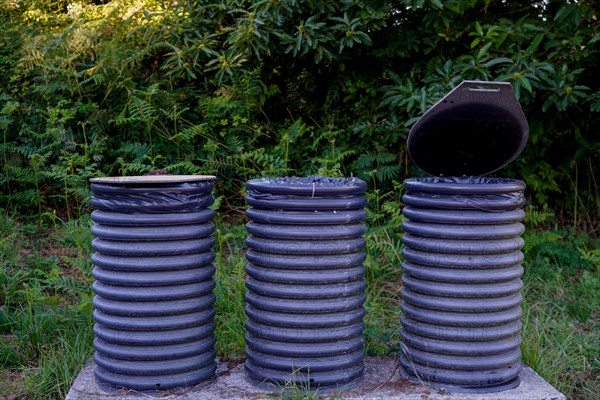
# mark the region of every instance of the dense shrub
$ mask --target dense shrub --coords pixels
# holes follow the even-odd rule
[[[211,173],[219,176],[224,205],[239,206],[244,180],[261,175],[352,174],[367,180],[383,196],[397,196],[393,183],[420,173],[409,161],[404,143],[409,129],[417,117],[463,79],[511,81],[530,123],[530,141],[523,155],[501,175],[522,177],[527,182],[532,202],[541,208],[549,206],[577,221],[597,219],[600,209],[597,180],[600,150],[596,127],[600,110],[600,91],[593,74],[598,70],[599,17],[593,1],[487,1],[467,0],[345,1],[331,2],[318,0],[200,1],[115,0],[111,1],[0,0],[0,124],[2,156],[1,205],[24,213],[57,211],[66,217],[82,212],[89,196],[87,178],[100,175],[141,174],[157,168],[176,173]]]

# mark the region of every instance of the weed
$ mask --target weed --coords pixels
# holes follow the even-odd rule
[[[335,389],[323,389],[311,387],[310,371],[304,371],[304,368],[299,368],[292,372],[290,380],[280,384],[273,383],[268,385],[273,390],[273,394],[265,396],[264,398],[276,398],[280,400],[333,400],[342,399],[344,388],[342,387]]]

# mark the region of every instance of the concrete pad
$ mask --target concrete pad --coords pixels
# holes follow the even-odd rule
[[[362,384],[348,391],[327,394],[324,398],[332,398],[348,400],[437,400],[565,400],[565,396],[555,389],[527,366],[522,369],[520,386],[512,390],[487,394],[450,394],[422,385],[413,384],[399,374],[399,363],[396,357],[367,357],[365,361],[365,379]],[[93,400],[140,399],[157,398],[163,400],[220,400],[224,399],[241,400],[275,399],[281,397],[281,392],[269,392],[256,388],[245,380],[243,362],[232,360],[219,361],[215,377],[209,381],[190,388],[155,392],[151,393],[121,390],[110,390],[98,384],[93,373],[94,363],[91,359],[84,367],[71,388],[65,400]]]

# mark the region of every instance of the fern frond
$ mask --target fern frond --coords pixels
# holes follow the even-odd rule
[[[147,155],[148,155],[150,151],[150,147],[147,143],[131,142],[126,142],[121,145],[117,151],[117,153],[124,156],[128,156],[134,161],[139,161],[144,160]]]
[[[89,291],[89,284],[82,282],[75,278],[70,276],[62,276],[54,279],[52,281],[55,290],[64,292],[73,293],[80,293]]]

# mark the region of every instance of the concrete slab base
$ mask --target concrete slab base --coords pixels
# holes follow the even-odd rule
[[[374,400],[378,399],[395,400],[460,400],[565,400],[565,396],[555,389],[527,366],[522,369],[520,386],[514,389],[496,393],[482,394],[448,394],[443,391],[411,383],[399,373],[398,359],[393,357],[367,357],[365,361],[365,379],[362,384],[347,391],[327,394],[324,398],[331,398],[349,400]],[[269,392],[257,388],[246,381],[243,363],[239,361],[226,360],[218,362],[218,368],[215,377],[209,381],[190,388],[149,393],[126,390],[109,390],[97,382],[93,374],[94,362],[89,360],[76,379],[65,400],[114,400],[118,399],[131,400],[154,398],[162,400],[220,400],[225,399],[240,400],[279,399],[283,392]]]

